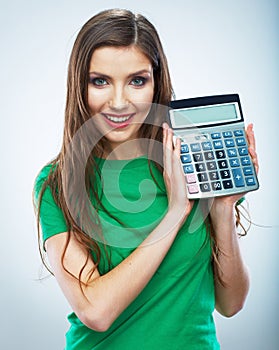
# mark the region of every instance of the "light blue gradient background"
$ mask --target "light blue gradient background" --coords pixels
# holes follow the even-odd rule
[[[36,281],[41,267],[36,240],[36,230],[31,201],[31,191],[34,179],[40,167],[58,153],[61,146],[67,65],[69,55],[76,33],[87,19],[100,10],[115,7],[125,7],[145,14],[156,26],[162,39],[168,59],[177,99],[183,98],[224,93],[239,93],[247,121],[254,121],[260,162],[260,190],[247,196],[253,221],[273,228],[252,227],[247,237],[241,240],[242,251],[251,273],[251,290],[244,310],[230,320],[216,315],[217,328],[222,349],[229,350],[237,349],[274,350],[279,348],[278,331],[279,318],[278,247],[279,243],[278,226],[278,113],[279,11],[278,1],[268,0],[203,1],[173,0],[168,2],[147,0],[139,1],[54,1],[11,0],[0,2],[1,50],[1,172],[1,243],[0,248],[1,270],[1,349],[58,350],[64,347],[64,334],[68,327],[66,316],[70,309],[54,279],[50,278],[40,282]]]

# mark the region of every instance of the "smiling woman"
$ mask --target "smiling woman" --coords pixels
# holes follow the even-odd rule
[[[69,63],[63,146],[56,158],[42,169],[36,180],[34,191],[35,204],[37,209],[40,249],[43,259],[46,252],[54,276],[74,311],[68,316],[71,326],[66,336],[66,350],[120,349],[125,350],[183,349],[192,350],[219,350],[212,313],[215,307],[222,315],[232,316],[242,308],[248,291],[248,275],[239,250],[235,216],[235,205],[242,195],[219,197],[211,206],[210,215],[204,216],[209,204],[189,201],[180,162],[180,139],[173,146],[173,132],[165,122],[167,107],[172,97],[172,89],[167,62],[156,29],[146,18],[126,10],[108,10],[95,15],[83,26],[76,39]],[[250,125],[247,134],[253,159],[257,165],[254,134]]]
[[[103,47],[98,49],[93,53],[90,64],[89,82],[88,89],[88,104],[94,120],[96,127],[102,135],[105,135],[107,149],[114,150],[116,146],[129,140],[136,140],[139,129],[149,113],[153,99],[154,91],[154,86],[153,69],[151,61],[134,45],[126,47]],[[129,149],[129,158],[139,154],[139,144],[133,142],[134,150]]]

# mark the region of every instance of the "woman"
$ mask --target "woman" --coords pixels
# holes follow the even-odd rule
[[[73,313],[67,317],[72,325],[66,335],[66,349],[219,349],[212,313],[215,307],[222,315],[232,316],[242,308],[248,291],[249,283],[248,275],[239,250],[235,219],[235,207],[242,195],[221,197],[211,202],[209,216],[204,215],[205,203],[188,201],[179,159],[180,149],[179,139],[173,147],[173,132],[165,122],[165,109],[171,99],[172,91],[167,62],[156,30],[148,20],[125,10],[107,10],[96,15],[83,26],[76,39],[70,59],[63,145],[57,157],[40,172],[35,185],[35,196],[42,233],[42,242],[52,270],[65,296],[73,309]],[[257,168],[257,161],[252,124],[247,129],[250,153]]]

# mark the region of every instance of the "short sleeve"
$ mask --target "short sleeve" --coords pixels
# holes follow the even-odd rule
[[[60,207],[56,203],[54,199],[51,191],[49,187],[47,187],[44,192],[42,198],[40,210],[40,224],[42,232],[43,243],[50,237],[56,234],[64,232],[68,230],[64,216],[62,211]],[[36,208],[38,204],[38,200],[43,185],[46,180],[51,168],[51,165],[46,165],[41,171],[35,181],[34,190],[34,199]]]

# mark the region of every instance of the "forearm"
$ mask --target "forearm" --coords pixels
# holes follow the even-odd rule
[[[217,248],[218,250],[217,259],[214,263],[215,276],[220,276],[221,282],[215,277],[215,285],[216,309],[225,316],[231,316],[238,312],[243,307],[249,288],[249,279],[247,269],[242,258],[239,245],[239,239],[236,231],[234,210],[234,206],[230,204],[226,204],[222,203],[222,205],[217,205],[211,216],[212,223],[215,234]]]
[[[88,325],[94,328],[95,319],[95,314],[99,315],[97,322],[104,321],[100,328],[107,329],[112,323],[127,307],[137,296],[143,289],[150,280],[158,268],[171,246],[181,225],[178,221],[176,214],[168,213],[161,222],[141,245],[129,256],[125,260],[112,270],[106,274],[93,280],[85,290],[85,294],[91,305],[91,312],[87,310]]]

